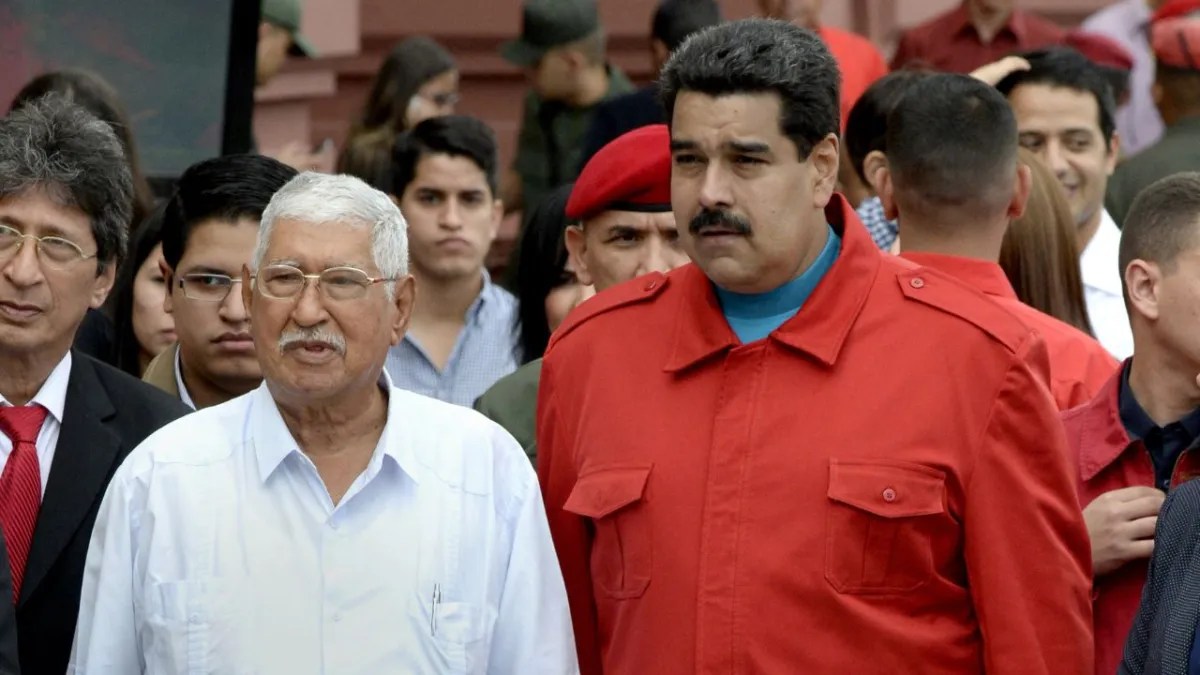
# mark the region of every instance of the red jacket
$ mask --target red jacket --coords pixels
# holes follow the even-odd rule
[[[1010,54],[1060,44],[1065,31],[1054,23],[1031,12],[1014,9],[1005,24],[989,43],[983,43],[974,25],[970,21],[964,2],[957,7],[924,23],[909,29],[901,35],[890,66],[895,70],[912,63],[920,63],[941,71],[967,73]]]
[[[1109,380],[1118,367],[1118,361],[1092,337],[1073,327],[1020,301],[1000,266],[995,263],[977,259],[939,254],[906,252],[901,256],[920,265],[942,271],[977,289],[1010,311],[1045,340],[1050,362],[1050,389],[1060,410],[1067,410],[1091,400]]]
[[[602,293],[577,308],[553,338],[544,361],[538,405],[539,478],[568,593],[583,674],[863,673],[1092,675],[1089,548],[1058,413],[1040,379],[1046,363],[1043,342],[998,305],[947,276],[880,253],[842,198],[836,196],[825,215],[843,237],[842,253],[800,311],[765,339],[742,346],[724,319],[709,281],[695,265],[640,278]]]
[[[1118,489],[1137,486],[1155,487],[1154,468],[1148,452],[1141,441],[1131,441],[1119,414],[1119,398],[1123,369],[1118,369],[1092,401],[1063,414],[1063,421],[1077,468],[1079,502],[1085,507],[1102,494]],[[1139,606],[1147,569],[1147,561],[1131,562],[1096,580],[1093,593],[1096,674],[1111,675],[1119,666],[1127,636]],[[1171,478],[1172,488],[1200,474],[1200,455],[1186,451],[1178,461]]]

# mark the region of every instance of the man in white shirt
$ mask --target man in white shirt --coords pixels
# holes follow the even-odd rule
[[[403,337],[413,306],[414,282],[408,272],[405,221],[388,197],[352,177],[303,173],[277,192],[264,214],[251,271],[243,269],[242,288],[265,381],[257,390],[169,425],[137,448],[113,479],[92,538],[70,673],[364,673],[574,673],[578,671],[565,592],[535,477],[518,444],[499,427],[471,410],[393,388],[383,369],[389,348]]]
[[[1101,72],[1081,54],[1071,49],[1057,49],[1025,55],[1031,68],[1017,71],[1001,80],[996,87],[1006,95],[1016,114],[1021,144],[1037,154],[1055,173],[1063,187],[1078,228],[1081,272],[1087,309],[1095,337],[1114,356],[1122,360],[1133,353],[1132,335],[1124,302],[1118,258],[1119,229],[1103,207],[1105,192],[1119,154],[1120,140],[1115,131],[1114,100],[1110,89]]]

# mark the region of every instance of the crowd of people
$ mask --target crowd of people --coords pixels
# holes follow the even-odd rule
[[[160,200],[150,190],[118,91],[86,69],[46,73],[27,84],[0,120],[0,597],[0,674],[259,673],[953,673],[1186,675],[1200,670],[1200,403],[1200,105],[1200,0],[1120,0],[1070,31],[1004,0],[971,0],[903,34],[890,64],[867,38],[820,23],[820,0],[760,0],[761,18],[725,22],[715,0],[661,0],[649,28],[657,80],[639,89],[610,62],[595,0],[524,0],[521,34],[501,49],[530,81],[513,164],[501,166],[495,134],[482,120],[456,113],[461,78],[453,55],[428,36],[408,37],[387,55],[331,172],[315,171],[308,147],[210,158],[190,166]],[[267,81],[290,54],[309,54],[295,0],[264,0],[257,80]],[[504,276],[493,278],[484,264],[506,214],[521,212],[520,241]]]

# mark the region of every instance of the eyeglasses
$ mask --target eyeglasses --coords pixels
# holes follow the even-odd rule
[[[251,277],[256,282],[256,287],[267,297],[278,299],[292,299],[303,293],[310,280],[315,281],[318,291],[327,299],[335,301],[348,301],[362,298],[372,285],[383,282],[397,281],[395,277],[372,277],[362,270],[351,267],[335,267],[327,269],[318,274],[307,274],[292,265],[268,265]]]
[[[54,268],[64,268],[76,262],[96,257],[96,253],[87,254],[75,243],[67,239],[56,236],[39,237],[31,234],[25,234],[10,226],[0,224],[0,262],[7,263],[21,250],[26,240],[33,240],[41,261]]]
[[[183,291],[186,297],[193,300],[208,302],[223,302],[229,294],[234,284],[241,283],[241,279],[222,274],[202,273],[194,273],[180,276],[178,280],[178,285]]]

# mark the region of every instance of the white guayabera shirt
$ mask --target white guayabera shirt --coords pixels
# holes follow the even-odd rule
[[[91,539],[70,673],[250,674],[523,673],[556,674],[578,672],[565,589],[549,533],[536,478],[517,442],[498,426],[473,411],[389,387],[388,419],[369,465],[335,507],[312,462],[298,449],[265,385],[244,396],[185,417],[152,435],[126,459],[108,489]]]

